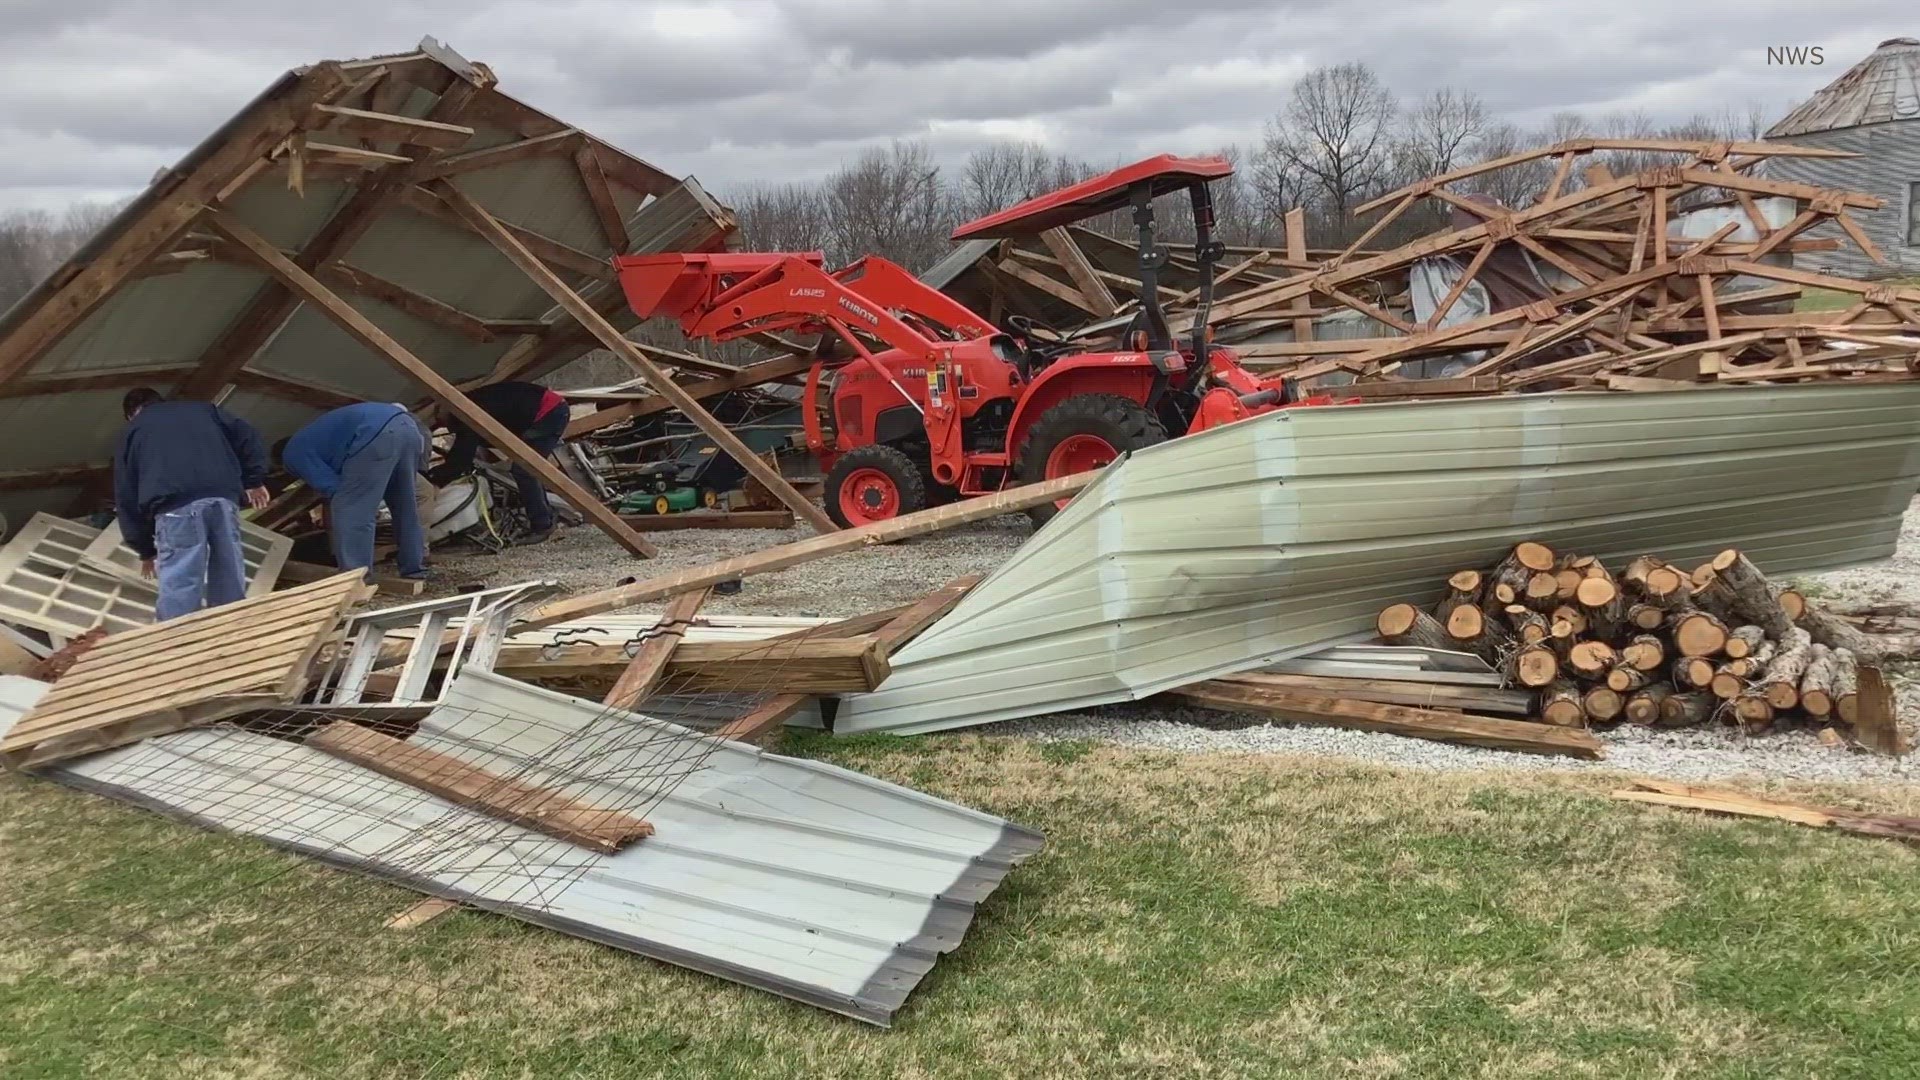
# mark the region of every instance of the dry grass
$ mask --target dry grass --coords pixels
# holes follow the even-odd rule
[[[1013,875],[979,915],[965,945],[924,983],[888,1033],[781,999],[485,914],[460,912],[406,933],[380,928],[413,894],[43,783],[0,777],[0,1025],[0,1075],[17,1076],[995,1076],[1895,1076],[1920,1056],[1920,854],[1897,844],[1613,803],[1606,777],[1407,773],[1303,759],[1186,756],[956,735],[914,740],[800,740],[795,748],[1045,829],[1050,849]],[[1888,789],[1802,795],[1920,813],[1920,794]]]

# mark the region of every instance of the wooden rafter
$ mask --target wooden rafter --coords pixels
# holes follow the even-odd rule
[[[610,250],[617,254],[627,252],[631,246],[631,240],[596,150],[592,145],[581,145],[574,151],[573,158],[583,186],[593,207]]]
[[[299,301],[311,303],[340,329],[423,387],[442,406],[482,436],[491,445],[537,475],[545,485],[559,492],[570,504],[628,550],[645,558],[656,554],[654,547],[626,526],[594,496],[584,490],[518,436],[473,403],[453,385],[243,223],[223,211],[209,210],[205,218],[209,226],[252,252],[261,265],[287,286]]]
[[[424,162],[410,171],[408,178],[416,182],[434,178],[446,178],[541,156],[569,154],[580,144],[581,132],[568,128],[556,132],[501,145],[447,156],[430,162]]]
[[[389,142],[449,150],[466,144],[476,133],[471,127],[335,105],[318,105],[309,116],[309,124],[315,129],[328,129],[340,135],[379,142]],[[350,92],[343,96],[350,101],[355,95]]]
[[[650,632],[619,677],[603,698],[603,704],[611,708],[634,709],[652,693],[666,673],[671,656],[684,637],[685,631],[711,593],[711,587],[701,587],[676,596],[671,601],[660,623]]]
[[[789,355],[746,365],[733,374],[681,385],[680,390],[693,400],[703,400],[736,390],[748,388],[806,372],[813,364],[812,358],[802,355]],[[571,421],[566,433],[567,438],[575,438],[629,420],[677,408],[666,396],[654,395],[635,401],[619,403]]]
[[[720,448],[798,515],[824,533],[834,531],[836,527],[820,508],[795,490],[790,483],[743,443],[732,430],[713,417],[597,311],[480,206],[447,181],[434,181],[434,191],[453,209],[600,341],[629,365]]]

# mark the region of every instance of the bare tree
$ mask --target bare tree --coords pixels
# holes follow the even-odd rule
[[[821,189],[816,185],[791,184],[750,186],[730,196],[729,203],[735,211],[746,246],[755,251],[805,252],[823,250],[828,240],[828,208]]]
[[[1027,141],[1006,141],[988,145],[970,155],[962,167],[955,194],[959,214],[969,219],[999,211],[1025,200],[1085,178],[1092,170],[1084,164],[1050,152],[1043,144]]]
[[[1295,84],[1290,101],[1268,127],[1264,148],[1300,176],[1322,213],[1324,231],[1345,239],[1356,230],[1349,208],[1385,189],[1392,167],[1391,125],[1397,108],[1392,94],[1369,67],[1356,62],[1311,71]]]
[[[952,203],[942,185],[939,169],[925,143],[895,142],[887,148],[870,150],[854,163],[830,176],[823,187],[827,218],[828,255],[838,263],[867,255],[879,255],[919,272],[945,253],[953,220]]]
[[[1443,87],[1424,97],[1403,115],[1400,134],[1400,150],[1410,179],[1447,172],[1464,163],[1473,143],[1485,133],[1490,121],[1483,102],[1471,92],[1459,92]]]
[[[1554,166],[1544,158],[1486,172],[1469,179],[1462,185],[1467,191],[1491,197],[1508,207],[1519,208],[1530,204],[1551,181]],[[1473,144],[1473,157],[1479,161],[1489,161],[1537,148],[1540,144],[1538,136],[1530,136],[1509,122],[1491,125]]]

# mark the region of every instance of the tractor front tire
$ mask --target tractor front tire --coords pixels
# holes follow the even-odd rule
[[[824,485],[825,508],[830,518],[842,528],[854,528],[920,510],[926,506],[926,490],[921,467],[905,453],[888,445],[870,445],[852,450],[840,457],[829,472]]]
[[[1163,424],[1140,403],[1121,395],[1101,393],[1072,396],[1046,410],[1028,430],[1016,458],[1016,474],[1022,483],[1036,483],[1104,466],[1122,454],[1163,442],[1168,438]],[[1029,509],[1028,514],[1036,529],[1052,519],[1071,497]]]

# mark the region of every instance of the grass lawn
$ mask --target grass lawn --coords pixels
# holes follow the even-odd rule
[[[1050,848],[1013,874],[887,1032],[718,980],[468,910],[408,932],[381,928],[414,894],[38,781],[0,779],[0,1076],[867,1077],[1132,1076],[1573,1077],[1888,1077],[1920,1075],[1920,851],[1901,844],[1610,802],[1604,778],[1412,773],[1281,758],[1204,757],[962,736],[791,742],[787,748],[919,787],[1046,830]],[[1920,813],[1920,793],[1872,790],[1864,806]]]
[[[1795,312],[1810,312],[1843,310],[1858,303],[1859,297],[1853,294],[1834,290],[1806,288],[1795,305]],[[1920,286],[1920,276],[1889,280],[1888,284],[1908,287]]]

